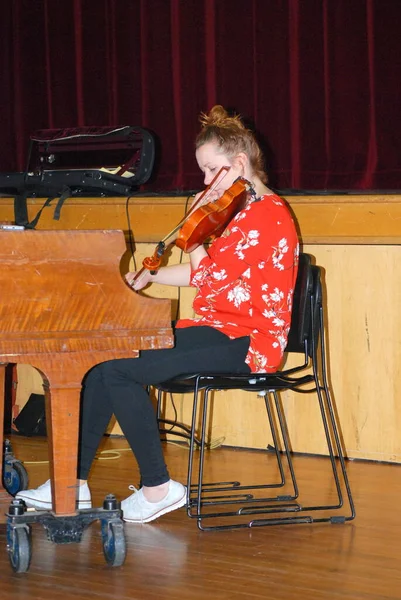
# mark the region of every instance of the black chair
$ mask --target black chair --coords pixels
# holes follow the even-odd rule
[[[189,454],[187,484],[187,511],[189,516],[196,519],[200,530],[241,528],[271,525],[320,522],[343,523],[355,518],[355,510],[348,478],[336,414],[331,398],[327,377],[321,273],[320,267],[313,266],[309,255],[301,253],[298,274],[294,295],[292,321],[285,354],[298,355],[301,359],[295,366],[272,374],[265,373],[233,375],[223,373],[193,374],[172,379],[156,386],[157,394],[157,413],[161,433],[174,433],[189,439]],[[266,481],[260,484],[242,484],[238,481],[220,482],[204,482],[206,457],[210,451],[206,440],[211,391],[235,389],[256,392],[257,397],[264,397],[273,444],[269,444],[266,452]],[[296,457],[292,451],[286,419],[279,393],[286,390],[302,394],[314,394],[317,404],[328,457],[312,459],[326,461],[332,486],[326,482],[324,486],[326,501],[301,503],[299,487],[295,467]],[[192,423],[190,427],[162,418],[161,412],[162,400],[164,393],[193,393]],[[200,422],[200,430],[196,434],[198,417]],[[198,402],[203,395],[203,403]]]

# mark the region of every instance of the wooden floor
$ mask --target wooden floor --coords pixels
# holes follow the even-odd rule
[[[201,532],[183,509],[164,516],[160,520],[148,525],[126,524],[127,556],[125,564],[119,568],[110,568],[105,563],[101,545],[99,523],[94,523],[86,530],[81,544],[57,545],[47,540],[44,529],[38,525],[33,527],[33,553],[30,570],[24,574],[15,574],[10,567],[6,550],[5,524],[0,526],[0,575],[1,597],[16,600],[68,599],[171,600],[212,599],[336,600],[349,599],[389,600],[401,599],[401,518],[399,508],[401,496],[401,465],[350,462],[349,471],[357,512],[356,520],[342,525],[320,524],[277,526],[221,532]],[[114,492],[120,499],[128,495],[127,485],[138,483],[138,474],[134,460],[124,439],[112,438],[105,441],[104,449],[121,449],[120,453],[101,455],[104,460],[97,460],[90,478],[94,503],[101,503],[106,493]],[[26,463],[32,487],[41,483],[47,478],[48,470],[47,459],[46,441],[40,438],[11,437],[16,457]],[[231,476],[233,471],[245,473],[254,480],[261,468],[262,453],[227,449],[212,450],[215,471]],[[297,457],[296,466],[302,480],[316,493],[329,494],[324,470],[326,459]],[[166,459],[173,478],[185,481],[187,454],[186,447],[166,444]]]

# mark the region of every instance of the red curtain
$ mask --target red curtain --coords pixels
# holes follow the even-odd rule
[[[0,171],[24,170],[30,134],[34,129],[91,125],[139,125],[153,129],[160,141],[159,163],[151,188],[158,191],[195,189],[202,186],[193,151],[199,113],[219,103],[242,114],[257,131],[265,150],[271,185],[279,189],[401,189],[400,107],[401,97],[400,0],[56,0],[15,0],[3,3],[0,25],[0,126],[2,134],[0,150]]]

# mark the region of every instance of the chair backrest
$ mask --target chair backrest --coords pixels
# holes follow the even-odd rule
[[[309,352],[307,342],[311,332],[311,297],[313,293],[314,281],[310,255],[304,253],[300,253],[298,271],[295,288],[294,289],[293,304],[290,329],[286,348],[285,352],[302,353]]]
[[[319,336],[323,335],[322,326],[323,328],[323,315],[321,311],[323,310],[323,294],[321,276],[321,267],[314,265],[311,267],[313,278],[313,298],[312,302],[313,306],[312,308],[313,330],[311,326],[310,339],[310,347],[313,343],[316,350],[318,348]],[[312,348],[310,348],[310,353],[312,352]]]

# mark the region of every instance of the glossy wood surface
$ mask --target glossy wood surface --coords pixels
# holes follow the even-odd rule
[[[183,509],[173,512],[148,525],[126,524],[125,529],[128,549],[126,563],[120,568],[107,568],[102,552],[99,523],[93,523],[85,532],[81,543],[59,546],[47,541],[44,529],[37,525],[32,528],[33,552],[30,570],[25,574],[16,575],[11,571],[5,548],[5,525],[0,525],[0,564],[1,592],[5,598],[17,598],[21,600],[42,600],[49,597],[58,600],[109,600],[113,598],[125,600],[203,600],[208,598],[218,600],[401,600],[401,522],[399,518],[397,501],[401,494],[401,466],[356,461],[347,464],[358,516],[351,523],[334,525],[323,524],[280,526],[223,532],[200,532]],[[113,439],[105,442],[103,449],[121,449],[120,453],[100,455],[101,460],[95,461],[90,481],[94,502],[99,505],[107,492],[114,492],[121,499],[130,493],[127,486],[138,483],[138,473],[135,461],[124,439]],[[256,482],[264,467],[263,453],[220,449],[212,450],[213,474],[226,480],[235,471],[238,477],[248,477]],[[35,463],[47,459],[47,447],[45,439],[17,437],[11,441],[17,457],[24,460],[34,487],[48,477],[48,465]],[[301,487],[306,485],[310,493],[325,496],[332,492],[324,476],[324,459],[299,456],[296,461]],[[165,455],[172,476],[177,480],[185,481],[188,454],[185,447],[167,444]]]
[[[75,510],[75,496],[80,390],[83,376],[94,365],[113,358],[137,357],[138,350],[173,346],[170,301],[144,298],[133,292],[120,276],[119,263],[126,249],[123,234],[119,231],[0,231],[0,363],[29,363],[41,373],[46,397],[46,418],[48,426],[55,514],[73,514]]]

